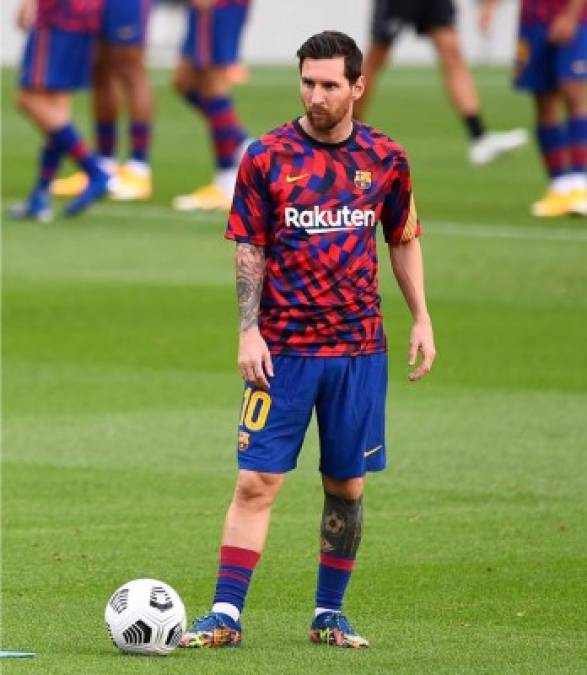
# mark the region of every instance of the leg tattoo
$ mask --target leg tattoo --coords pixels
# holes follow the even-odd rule
[[[326,493],[321,525],[321,552],[343,558],[354,559],[361,540],[363,520],[363,510],[362,497],[356,500],[348,500]]]

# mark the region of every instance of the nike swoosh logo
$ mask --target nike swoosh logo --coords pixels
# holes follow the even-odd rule
[[[306,178],[312,174],[308,173],[307,173],[305,174],[293,176],[286,176],[286,182],[288,183],[292,183],[299,180]]]
[[[370,456],[382,448],[383,448],[383,445],[378,445],[378,446],[365,452],[364,453],[364,457],[368,457]]]

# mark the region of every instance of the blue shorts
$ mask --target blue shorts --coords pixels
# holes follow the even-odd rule
[[[274,375],[270,382],[270,390],[266,392],[246,383],[244,392],[237,446],[239,468],[260,472],[284,473],[294,469],[314,408],[317,416],[320,444],[320,459],[319,468],[322,474],[339,479],[345,479],[363,476],[368,471],[380,471],[386,467],[385,434],[385,404],[387,384],[387,357],[386,352],[363,356],[319,358],[281,355],[273,357]]]
[[[542,24],[522,25],[520,31],[517,51],[515,85],[516,88],[537,93],[549,93],[557,90],[560,82],[568,80],[583,81],[587,79],[587,24],[583,23],[579,27],[578,31],[573,41],[566,45],[555,45],[548,41],[548,25]]]
[[[105,0],[101,37],[107,44],[126,46],[144,46],[148,19],[153,0]]]
[[[95,34],[64,31],[57,29],[42,28],[31,30],[26,43],[21,68],[19,82],[21,88],[61,91],[71,91],[88,87],[90,82],[95,40]]]
[[[192,8],[188,10],[188,27],[186,36],[181,49],[181,55],[195,67],[218,66],[227,66],[239,61],[240,40],[247,14],[247,6],[239,5],[228,5],[228,6],[201,11]]]

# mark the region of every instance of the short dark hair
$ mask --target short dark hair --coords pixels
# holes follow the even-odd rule
[[[297,51],[300,73],[305,58],[318,59],[327,59],[339,57],[344,57],[344,76],[353,84],[361,76],[363,56],[355,41],[349,36],[341,32],[335,31],[324,31],[308,38]]]

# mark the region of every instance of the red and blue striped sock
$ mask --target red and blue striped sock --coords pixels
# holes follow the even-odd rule
[[[134,121],[130,123],[129,130],[131,153],[131,159],[135,161],[144,162],[148,162],[149,151],[151,140],[151,124],[148,122],[140,122]]]
[[[114,158],[116,152],[117,138],[117,129],[115,121],[97,121],[94,128],[96,144],[96,150],[101,157],[108,158]]]
[[[580,173],[585,173],[587,170],[587,117],[574,117],[569,120],[568,128],[568,132],[570,151],[571,168],[573,172]]]
[[[221,546],[220,559],[214,603],[227,603],[235,607],[242,612],[252,575],[260,556],[256,551],[230,546]]]
[[[48,141],[41,151],[39,161],[39,178],[36,186],[43,191],[48,189],[56,174],[60,164],[63,152],[52,142],[50,137]]]
[[[345,592],[351,577],[355,563],[355,559],[349,558],[344,558],[322,553],[320,559],[316,597],[316,607],[322,609],[326,609],[334,611],[341,611]]]
[[[565,175],[568,171],[569,167],[568,162],[568,138],[565,127],[557,124],[558,125],[539,125],[537,129],[537,138],[547,172],[551,178],[556,178]]]
[[[202,98],[200,103],[201,109],[208,122],[213,143],[217,167],[221,169],[229,169],[235,167],[237,160],[237,151],[247,136],[246,132],[241,124],[234,107],[232,98],[227,96],[209,98]]]
[[[74,126],[70,123],[59,129],[49,134],[51,142],[60,150],[62,154],[69,154],[91,178],[104,174],[98,165],[96,157],[92,154]]]

